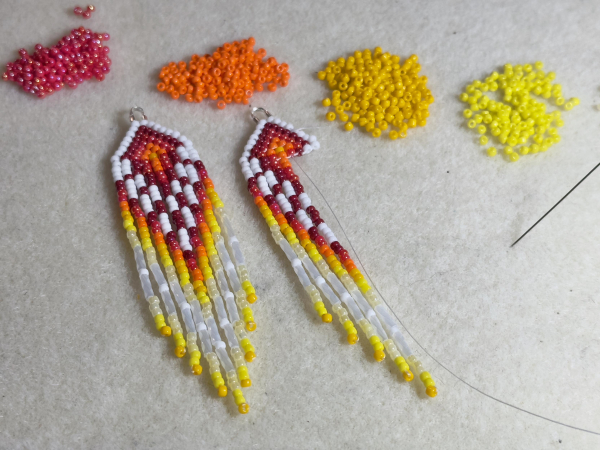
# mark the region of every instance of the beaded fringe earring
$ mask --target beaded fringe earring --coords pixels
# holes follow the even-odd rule
[[[206,170],[191,142],[179,133],[147,120],[141,108],[135,107],[131,111],[131,127],[115,153],[111,158],[112,170],[125,230],[133,251],[143,290],[157,328],[163,336],[173,335],[176,347],[175,354],[181,358],[188,352],[190,369],[196,376],[202,373],[200,362],[201,353],[197,343],[198,336],[215,387],[220,397],[226,397],[229,386],[240,413],[245,414],[250,410],[241,389],[252,386],[245,361],[250,362],[255,358],[255,351],[246,332],[255,330],[256,326],[250,304],[257,300],[239,244],[223,205]],[[150,272],[156,282],[167,316],[168,326],[159,299],[155,294],[150,279]],[[212,304],[216,307],[218,323],[230,349],[228,354],[212,311]],[[183,319],[183,328],[178,317],[175,302]],[[226,373],[227,384],[220,371],[221,365]],[[135,113],[141,114],[143,120],[135,120]],[[158,265],[157,250],[164,270]]]
[[[243,175],[248,183],[248,189],[265,220],[275,241],[285,253],[323,322],[332,322],[332,315],[328,313],[320,294],[326,298],[346,331],[348,343],[354,344],[358,341],[357,324],[373,347],[375,360],[382,361],[385,357],[384,349],[398,368],[406,381],[411,381],[416,374],[424,385],[428,396],[434,397],[438,394],[435,382],[413,353],[401,332],[398,323],[370,286],[365,278],[319,214],[293,170],[288,158],[308,153],[320,147],[316,138],[294,130],[293,126],[273,116],[263,108],[252,108],[252,117],[258,124],[244,149],[240,162]],[[266,115],[268,119],[259,121],[255,114],[258,110]],[[349,319],[348,310],[354,321]]]

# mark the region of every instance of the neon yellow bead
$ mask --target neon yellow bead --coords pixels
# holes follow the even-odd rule
[[[522,155],[527,155],[529,152],[529,148],[525,146],[524,146],[519,149],[519,153]]]
[[[483,134],[485,133],[487,129],[486,129],[485,125],[479,125],[477,129],[477,130],[479,134]]]
[[[468,121],[468,127],[471,128],[475,128],[477,125],[476,121],[473,119],[472,119]]]
[[[346,122],[348,123],[345,123],[344,127],[346,131],[351,131],[354,127],[354,125],[350,122]]]
[[[488,137],[486,136],[481,136],[479,140],[480,145],[486,145],[488,142]]]
[[[471,118],[473,114],[473,111],[469,109],[465,109],[463,112],[463,116],[466,118]]]
[[[493,157],[497,155],[497,149],[495,147],[491,147],[487,149],[487,152],[488,156]]]
[[[519,155],[517,153],[513,152],[511,152],[508,156],[510,161],[513,162],[515,162],[519,160]]]

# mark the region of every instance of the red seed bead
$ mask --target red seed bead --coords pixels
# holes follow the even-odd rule
[[[74,14],[79,15],[81,15],[83,11],[81,7],[78,6],[74,8]]]

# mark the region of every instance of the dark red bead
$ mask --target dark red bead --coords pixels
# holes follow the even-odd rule
[[[296,219],[295,219],[290,222],[290,225],[296,233],[300,231],[303,227],[301,223]]]
[[[190,243],[195,250],[197,248],[201,245],[201,241],[199,237],[198,236],[194,236],[190,238]]]
[[[341,262],[344,262],[351,258],[347,250],[343,249],[338,254],[340,258]]]
[[[304,192],[304,189],[300,182],[297,180],[295,180],[291,183],[297,195],[299,195]]]
[[[308,231],[310,237],[313,241],[316,240],[319,235],[318,229],[314,226],[313,226],[309,228]]]
[[[335,241],[330,244],[331,249],[336,253],[340,253],[339,252],[344,249],[338,241]]]
[[[155,203],[155,207],[158,214],[166,213],[167,212],[166,209],[164,202],[161,200],[157,200]]]
[[[320,247],[326,244],[326,241],[323,236],[319,235],[315,240],[314,238],[315,243]]]

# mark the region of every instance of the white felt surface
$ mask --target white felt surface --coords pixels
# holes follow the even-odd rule
[[[91,20],[84,22],[72,14],[73,1],[0,1],[1,61],[15,60],[17,48],[52,43],[79,24],[111,33],[112,71],[103,83],[90,82],[39,101],[9,83],[1,84],[0,243],[0,448],[207,448],[314,449],[335,448],[600,449],[600,437],[527,414],[493,400],[462,383],[457,377],[495,398],[554,421],[600,433],[600,344],[598,278],[600,271],[600,173],[593,176],[513,250],[508,245],[598,162],[599,93],[600,5],[592,1],[385,2],[253,1],[204,2],[100,1]],[[151,119],[182,132],[195,143],[223,200],[230,211],[260,297],[254,311],[259,328],[253,335],[259,357],[250,367],[254,386],[246,392],[252,411],[246,416],[237,415],[231,398],[218,399],[207,375],[191,377],[185,360],[174,358],[172,342],[158,337],[139,285],[131,252],[121,226],[108,160],[129,126],[127,112],[133,104],[142,106]],[[253,126],[246,107],[233,105],[220,112],[210,103],[175,102],[154,88],[160,66],[214,50],[221,43],[251,36],[272,55],[290,64],[291,82],[287,88],[255,95],[252,102],[319,137],[321,149],[298,161],[328,200],[375,283],[416,340],[455,377],[410,340],[438,383],[440,395],[431,401],[416,383],[406,384],[390,362],[374,363],[365,340],[353,347],[344,344],[341,326],[320,324],[283,253],[272,242],[266,226],[247,193],[237,161]],[[545,154],[512,163],[483,156],[473,133],[464,126],[458,96],[467,81],[484,76],[506,62],[525,63],[540,60],[556,73],[567,95],[581,98],[581,106],[566,114],[561,143]],[[315,75],[330,59],[376,45],[404,57],[417,53],[436,100],[427,127],[410,132],[406,141],[376,140],[360,132],[343,133],[339,122],[326,123],[320,101],[328,91]],[[347,245],[343,233],[314,186],[301,174],[302,181],[336,235]]]

